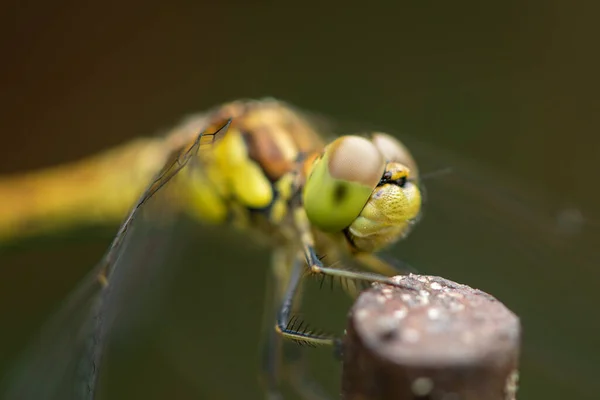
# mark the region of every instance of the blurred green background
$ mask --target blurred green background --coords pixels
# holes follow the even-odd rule
[[[425,220],[412,236],[392,251],[423,273],[438,275],[480,288],[499,298],[523,319],[524,336],[520,399],[597,399],[599,391],[598,254],[600,189],[596,185],[600,147],[598,108],[597,8],[594,3],[558,2],[338,2],[185,2],[167,5],[163,2],[10,2],[5,5],[0,22],[1,75],[0,130],[2,137],[0,172],[5,174],[74,160],[138,136],[154,134],[188,114],[237,98],[273,96],[338,119],[371,123],[426,143],[418,156],[429,169],[458,165],[460,174],[431,181]],[[257,376],[259,335],[269,253],[238,236],[215,233],[200,232],[187,240],[203,242],[180,254],[152,330],[125,334],[112,353],[105,391],[107,398],[261,399]],[[116,226],[23,241],[0,251],[0,373],[6,370],[37,329],[105,251]],[[349,300],[340,292],[324,292],[306,298],[312,322],[342,332]],[[340,369],[327,349],[309,350],[316,375],[332,395],[337,394]],[[558,216],[583,215],[564,225]]]

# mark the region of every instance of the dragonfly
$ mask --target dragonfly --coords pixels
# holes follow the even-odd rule
[[[364,136],[352,135],[343,136],[324,147],[320,136],[294,111],[278,101],[234,102],[192,119],[159,142],[159,158],[153,150],[154,143],[143,144],[149,147],[140,152],[140,163],[151,162],[151,166],[141,170],[151,171],[160,167],[123,222],[104,258],[94,272],[98,294],[91,308],[90,318],[96,321],[84,341],[88,341],[87,358],[79,362],[78,373],[82,376],[78,396],[93,399],[100,367],[108,322],[105,317],[113,282],[119,275],[119,256],[138,213],[154,195],[172,181],[170,203],[201,220],[255,230],[276,242],[272,272],[278,279],[275,295],[274,341],[283,338],[307,345],[336,345],[338,338],[314,332],[292,318],[293,302],[301,279],[307,274],[353,281],[358,280],[399,285],[388,277],[398,272],[395,267],[375,255],[375,251],[387,246],[408,234],[419,218],[421,206],[418,171],[409,150],[391,136],[381,133]],[[318,254],[327,254],[329,259],[339,259],[342,253],[351,256],[374,272],[370,273],[329,266],[322,262]],[[268,391],[276,398],[274,359],[276,342],[266,360]],[[31,229],[32,225],[19,221],[6,221],[5,231]],[[92,211],[87,205],[63,204],[61,199],[58,206],[75,213]],[[132,204],[130,197],[101,204],[109,210],[116,204]],[[52,223],[68,223],[60,213]],[[98,189],[110,192],[120,192],[120,187]],[[43,201],[51,204],[53,200],[46,197]]]
[[[7,240],[90,224],[121,221],[120,228],[104,256],[41,332],[39,340],[13,374],[1,383],[5,399],[96,399],[105,355],[131,276],[151,276],[156,268],[168,268],[148,259],[165,260],[155,238],[171,237],[176,224],[171,223],[180,215],[203,224],[232,227],[268,244],[272,253],[269,277],[274,289],[267,295],[261,369],[267,398],[280,399],[281,356],[294,373],[285,375],[303,398],[322,398],[309,373],[296,356],[280,350],[288,342],[309,346],[326,345],[342,352],[339,336],[312,329],[298,315],[302,282],[308,278],[336,281],[354,297],[365,284],[377,282],[412,290],[390,277],[407,272],[408,265],[403,259],[386,257],[382,253],[408,238],[425,214],[442,221],[450,213],[437,210],[423,181],[436,174],[423,174],[408,146],[394,136],[375,130],[363,130],[339,136],[329,121],[275,99],[234,101],[188,118],[162,136],[137,140],[81,162],[0,180],[0,239]],[[466,223],[469,217],[460,213],[467,201],[471,216],[487,222],[493,238],[503,238],[498,247],[522,243],[522,238],[534,234],[539,238],[537,245],[520,252],[536,263],[559,260],[565,250],[555,243],[562,233],[555,233],[553,222],[521,209],[513,201],[495,198],[496,193],[479,180],[476,193],[459,172],[477,170],[454,159],[445,165],[458,170],[458,179],[437,178],[443,189],[439,194],[457,193],[446,206],[458,223]],[[448,160],[438,151],[427,149],[429,160]],[[570,219],[568,232],[577,231],[577,218]],[[496,225],[510,214],[510,224]]]

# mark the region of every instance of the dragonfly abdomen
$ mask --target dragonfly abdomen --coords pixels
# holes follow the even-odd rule
[[[23,174],[0,178],[0,241],[12,240],[33,235],[38,235],[86,224],[117,224],[125,215],[153,175],[162,165],[162,139],[140,139],[92,157],[64,165]]]

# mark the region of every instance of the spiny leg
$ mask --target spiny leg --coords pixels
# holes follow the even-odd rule
[[[316,333],[303,328],[303,323],[294,318],[290,318],[292,311],[296,294],[298,290],[305,271],[304,258],[309,266],[309,272],[325,276],[338,277],[354,281],[378,282],[400,287],[407,288],[407,286],[397,282],[388,277],[373,273],[351,271],[337,268],[324,267],[314,249],[314,240],[310,229],[310,225],[303,209],[299,206],[294,212],[296,226],[300,235],[303,249],[295,258],[288,279],[287,287],[282,297],[281,306],[277,315],[277,322],[274,330],[283,337],[302,344],[311,346],[322,345],[333,345],[337,356],[341,355],[341,340],[331,335]],[[303,370],[292,370],[292,378],[297,382],[296,389],[307,398],[320,398],[314,396],[315,391],[308,389],[310,380],[304,379],[306,375]],[[301,365],[296,363],[297,367]]]
[[[273,320],[277,318],[278,312],[286,293],[286,284],[290,279],[291,268],[294,263],[295,254],[285,249],[277,249],[274,253],[269,276],[263,325],[262,364],[263,381],[267,389],[267,399],[282,399],[279,389],[280,381],[280,369],[285,373],[285,378],[302,398],[309,400],[323,400],[328,398],[321,387],[316,383],[309,373],[305,351],[305,349],[297,344],[288,341],[282,342],[282,336],[273,327]],[[301,288],[298,288],[293,304],[293,312],[299,307],[300,303]],[[280,368],[279,361],[282,355],[284,368]]]
[[[306,354],[305,347],[301,346],[297,343],[287,340],[283,342],[283,363],[286,380],[290,383],[291,387],[297,392],[300,397],[306,400],[330,400],[321,386],[311,374]],[[300,307],[302,300],[303,291],[302,285],[304,281],[300,279],[292,304],[292,312],[296,313]],[[279,306],[284,303],[285,294],[282,290],[282,295],[280,298]],[[288,264],[288,272],[290,267],[295,263],[293,261]],[[285,284],[280,287],[283,290],[287,289]],[[301,331],[301,322],[297,329]],[[301,258],[297,258],[302,265]],[[272,328],[271,331],[277,333]],[[280,339],[282,335],[277,335]]]
[[[400,281],[395,280],[387,276],[375,273],[348,270],[340,268],[325,267],[317,256],[314,247],[314,241],[308,218],[303,208],[299,207],[294,211],[295,224],[300,234],[303,247],[303,252],[311,274],[327,276],[334,278],[346,279],[358,281],[363,281],[373,283],[379,283],[410,290],[417,290],[417,289]]]
[[[402,275],[410,273],[417,273],[416,269],[404,261],[396,259],[390,256],[380,255],[376,255],[372,253],[358,253],[353,256],[361,265],[373,271],[387,276]]]
[[[294,318],[290,318],[293,305],[294,297],[298,289],[300,282],[304,275],[303,273],[305,267],[301,257],[297,257],[294,261],[292,269],[286,290],[278,313],[275,329],[280,335],[297,343],[311,346],[324,345],[335,345],[336,339],[330,335],[313,333],[303,328],[303,323]]]
[[[415,272],[414,268],[402,261],[397,260],[391,257],[382,258],[380,255],[376,255],[372,253],[355,253],[348,261],[353,264],[385,276],[407,275],[412,272]],[[335,278],[338,278],[341,287],[353,300],[359,295],[361,291],[368,288],[372,280],[368,279],[363,279],[357,280],[352,276],[329,275],[322,273],[318,273],[321,284],[323,286],[328,277],[332,286]],[[338,270],[352,271],[351,269],[339,268],[335,268]],[[336,264],[329,264],[330,268],[336,266]],[[360,273],[362,277],[366,274]]]
[[[288,252],[282,249],[276,249],[273,254],[272,261],[268,274],[267,281],[261,339],[261,380],[267,392],[267,399],[282,399],[279,389],[280,381],[280,369],[279,362],[281,354],[282,341],[281,336],[276,333],[273,328],[273,321],[277,315],[277,308],[281,301],[282,296],[281,289],[289,274],[289,264],[291,261],[287,255]]]
[[[298,253],[293,263],[292,269],[278,313],[275,331],[282,336],[301,345],[315,346],[320,345],[336,345],[339,340],[331,335],[315,332],[308,330],[304,322],[295,317],[290,317],[293,308],[294,300],[305,271],[305,266],[302,253]],[[287,377],[289,381],[294,388],[303,398],[312,400],[328,398],[320,387],[308,373],[306,362],[302,349],[297,346],[293,348],[290,347],[291,343],[286,344],[286,350],[293,349],[293,352],[285,352],[284,356],[289,364],[287,370]]]

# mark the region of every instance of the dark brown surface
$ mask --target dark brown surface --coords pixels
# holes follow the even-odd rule
[[[397,278],[417,287],[418,292],[378,285],[362,294],[352,308],[344,344],[344,360],[342,391],[344,399],[394,399],[497,400],[514,399],[516,395],[520,338],[520,323],[518,317],[487,293],[439,277],[411,275]]]

